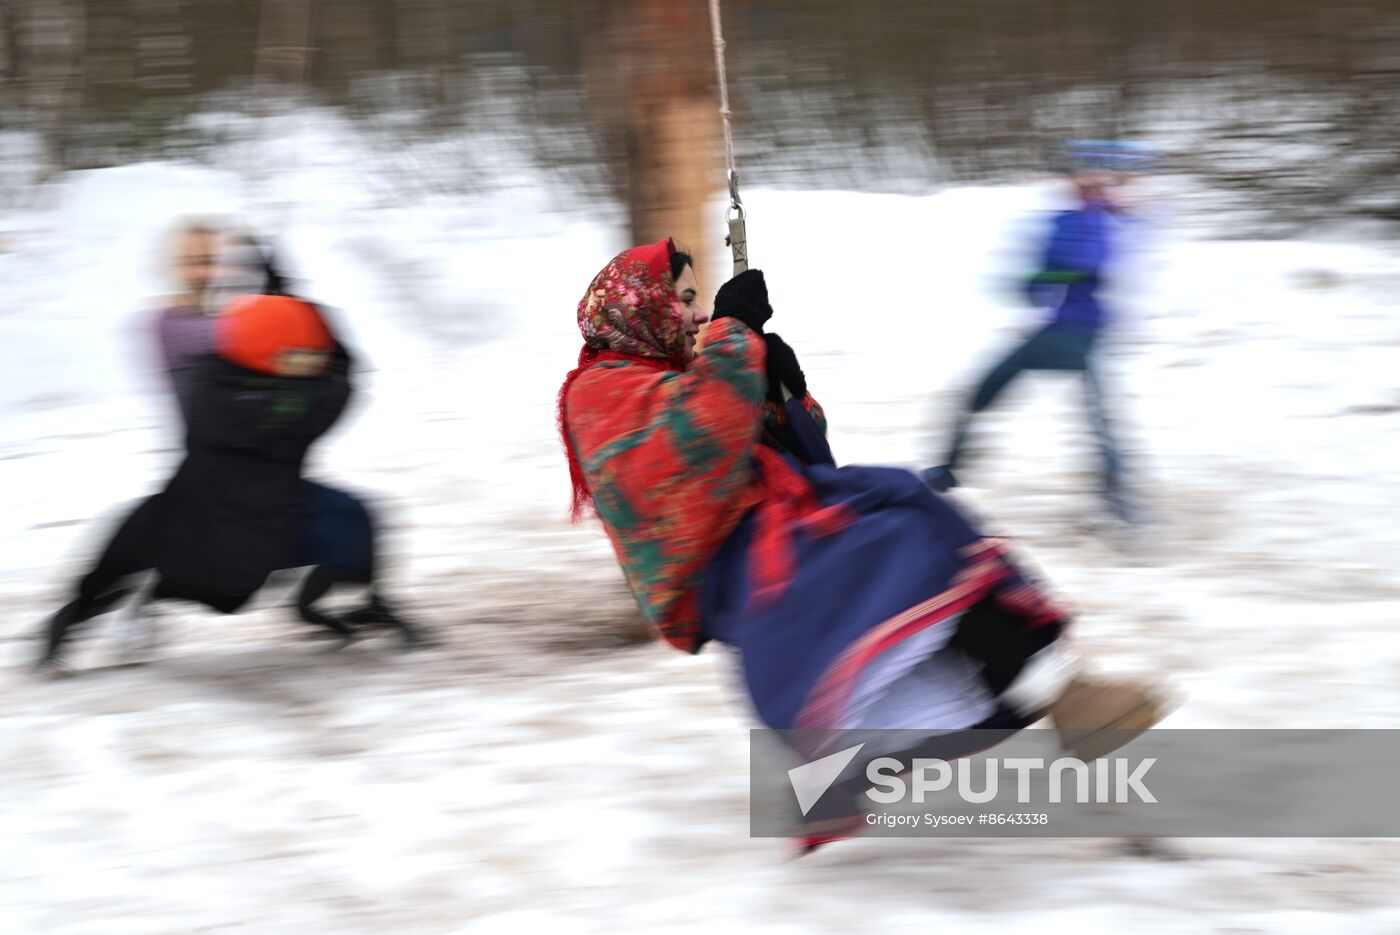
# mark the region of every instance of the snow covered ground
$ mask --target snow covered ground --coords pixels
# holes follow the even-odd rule
[[[578,347],[572,309],[592,274],[623,245],[615,218],[559,208],[527,177],[486,198],[395,203],[377,197],[329,142],[255,192],[230,170],[150,164],[74,175],[38,210],[8,220],[12,252],[0,255],[0,600],[0,932],[124,935],[218,931],[360,933],[815,931],[1356,933],[1400,932],[1400,846],[1388,841],[1182,840],[1174,862],[1132,856],[1111,840],[856,840],[791,863],[777,842],[747,838],[747,719],[722,652],[686,657],[654,645],[596,646],[630,611],[600,529],[566,523],[567,474],[553,432],[553,396]],[[1190,242],[1161,224],[1143,235],[1119,302],[1127,319],[1111,356],[1116,406],[1153,525],[1120,548],[1096,536],[1086,434],[1071,381],[1028,379],[986,423],[965,496],[997,530],[1012,534],[1080,612],[1079,642],[1108,668],[1161,673],[1184,695],[1172,727],[1385,727],[1397,724],[1400,458],[1400,266],[1389,244]],[[312,295],[337,307],[368,365],[358,406],[315,457],[314,472],[374,495],[393,531],[395,591],[443,644],[408,656],[373,643],[326,655],[271,601],[237,619],[168,610],[159,661],[143,668],[110,668],[118,625],[107,621],[79,655],[95,671],[56,683],[30,677],[31,636],[121,505],[155,486],[174,463],[176,443],[141,333],[144,297],[159,290],[151,255],[170,220],[189,211],[241,211],[276,225]],[[955,189],[933,196],[747,192],[754,262],[768,271],[780,330],[799,350],[843,461],[926,464],[943,440],[957,395],[1030,318],[1011,286],[1042,188]]]

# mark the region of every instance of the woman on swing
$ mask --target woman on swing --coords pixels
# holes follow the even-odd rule
[[[1155,699],[1141,686],[1081,675],[1063,641],[1068,619],[1053,599],[1019,570],[1001,542],[984,537],[953,506],[906,470],[832,465],[825,449],[823,411],[809,394],[794,352],[766,327],[773,314],[762,271],[746,270],[719,289],[703,350],[696,352],[696,334],[709,317],[697,304],[698,286],[690,258],[668,239],[617,255],[594,279],[576,309],[585,347],[559,392],[559,425],[570,463],[575,517],[591,505],[603,523],[641,611],[673,647],[695,654],[710,640],[736,648],[751,701],[761,722],[772,729],[911,729],[942,736],[971,728],[1017,730],[1048,714],[1084,758],[1103,755],[1122,742],[1123,731],[1147,729],[1161,717]],[[805,842],[810,847],[841,835],[812,827]]]

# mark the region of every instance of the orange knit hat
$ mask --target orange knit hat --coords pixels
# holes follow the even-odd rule
[[[243,295],[230,300],[215,322],[215,349],[220,356],[243,367],[263,373],[284,376],[311,376],[324,370],[333,342],[331,334],[319,311],[310,303],[287,296],[263,295]]]

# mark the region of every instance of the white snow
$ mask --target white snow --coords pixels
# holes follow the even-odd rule
[[[599,528],[566,523],[567,472],[553,431],[553,397],[577,350],[573,305],[594,272],[623,245],[615,214],[554,209],[547,180],[517,174],[489,197],[371,198],[338,136],[305,131],[295,167],[250,182],[230,169],[158,163],[77,174],[10,227],[13,252],[0,255],[0,490],[0,592],[10,613],[0,636],[0,931],[20,933],[362,932],[443,933],[642,931],[1269,932],[1400,932],[1398,847],[1387,841],[1181,841],[1179,862],[1128,856],[1113,842],[1070,840],[855,840],[791,863],[778,842],[747,838],[747,717],[724,654],[590,646],[589,630],[628,614],[619,574]],[[1071,381],[1030,377],[985,421],[965,500],[1014,537],[1081,615],[1077,639],[1105,668],[1162,675],[1185,699],[1169,726],[1388,727],[1397,721],[1400,458],[1398,259],[1389,244],[1185,241],[1162,211],[1124,267],[1118,303],[1125,319],[1111,356],[1115,405],[1153,525],[1124,550],[1096,535],[1088,441]],[[124,503],[155,487],[174,462],[177,445],[141,333],[160,233],[181,212],[236,212],[275,227],[312,295],[337,307],[367,366],[357,407],[314,457],[314,472],[375,497],[392,532],[392,588],[445,645],[407,656],[373,643],[322,654],[269,595],[254,613],[233,618],[168,610],[159,661],[143,668],[108,668],[118,627],[103,620],[79,658],[97,671],[57,683],[26,672],[34,633]],[[956,400],[1033,317],[1014,290],[1044,187],[951,189],[929,197],[746,190],[754,263],[769,272],[778,329],[798,349],[844,462],[928,464],[945,438]]]

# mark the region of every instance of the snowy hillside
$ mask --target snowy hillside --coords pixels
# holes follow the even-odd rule
[[[624,245],[613,216],[558,210],[544,182],[520,178],[489,198],[392,203],[369,193],[328,142],[256,193],[233,171],[156,163],[75,175],[40,208],[8,223],[13,252],[0,255],[0,596],[9,612],[0,628],[0,932],[148,935],[210,931],[364,933],[815,931],[1378,933],[1400,932],[1400,846],[1384,841],[1180,841],[1178,862],[1127,856],[1115,842],[1070,840],[853,841],[790,864],[776,842],[747,838],[747,721],[724,654],[592,646],[589,632],[629,613],[620,578],[599,527],[566,523],[567,471],[553,431],[554,394],[578,350],[573,307],[593,273]],[[1031,377],[985,423],[963,497],[1021,545],[1080,613],[1079,642],[1108,668],[1162,673],[1184,696],[1171,727],[1394,727],[1400,714],[1400,573],[1400,383],[1400,264],[1389,245],[1181,241],[1161,212],[1125,263],[1117,300],[1125,319],[1109,359],[1116,407],[1151,523],[1129,544],[1097,536],[1086,432],[1071,380]],[[122,505],[161,482],[177,446],[142,331],[148,296],[162,291],[152,254],[171,220],[186,212],[238,212],[274,227],[311,295],[337,308],[367,367],[355,411],[314,456],[314,472],[373,496],[393,530],[392,589],[444,644],[409,656],[373,642],[325,655],[269,597],[255,614],[231,618],[170,609],[159,662],[46,683],[29,676],[30,639]],[[951,190],[928,198],[847,193],[746,192],[754,263],[768,272],[779,331],[798,349],[843,461],[926,464],[943,443],[958,395],[1032,317],[1012,288],[1048,192],[1024,186]],[[119,622],[105,619],[79,655],[84,667],[110,663]]]

